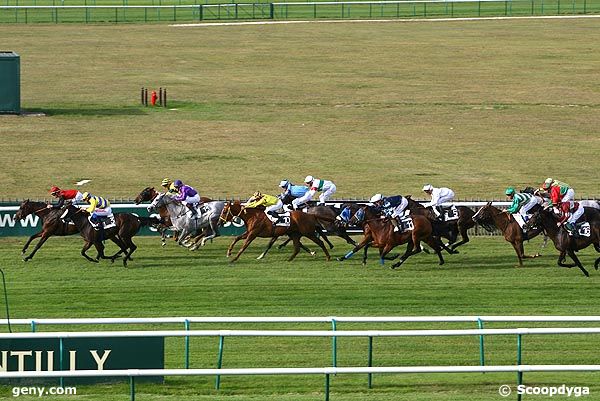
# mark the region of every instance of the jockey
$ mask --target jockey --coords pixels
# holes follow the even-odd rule
[[[289,180],[285,179],[279,183],[279,187],[285,190],[279,196],[283,201],[287,196],[293,200],[304,196],[308,190],[307,186],[299,185],[293,185]]]
[[[422,189],[423,191],[431,196],[431,201],[422,205],[425,207],[432,207],[432,209],[438,218],[439,219],[443,219],[443,214],[442,203],[453,201],[455,194],[451,189],[443,187],[439,188],[435,188],[430,184],[426,184]]]
[[[89,203],[89,207],[85,209],[91,216],[91,221],[97,224],[101,222],[99,218],[112,218],[113,216],[111,206],[109,201],[102,197],[94,196],[87,192],[82,193],[82,200]]]
[[[505,191],[506,196],[513,202],[506,211],[510,214],[514,214],[519,213],[525,223],[528,219],[528,215],[529,210],[535,206],[538,202],[538,198],[531,194],[527,193],[517,193],[514,187],[508,187]]]
[[[161,183],[162,188],[164,189],[165,193],[172,194],[176,194],[179,192],[173,187],[172,186],[173,182],[168,178],[164,178]]]
[[[259,206],[265,206],[265,212],[271,220],[271,216],[276,219],[278,218],[277,211],[283,208],[283,204],[282,200],[275,196],[270,195],[261,193],[257,191],[253,195],[248,201],[244,207],[247,208],[255,208]]]
[[[550,200],[549,202],[550,206],[555,206],[560,209],[562,202],[568,202],[574,200],[574,191],[569,185],[565,183],[551,178],[547,178],[542,185],[542,189],[548,192],[550,196]]]
[[[561,217],[557,225],[559,226],[563,224],[568,231],[572,235],[576,234],[575,231],[575,224],[579,218],[583,215],[584,211],[584,207],[578,202],[572,201],[567,202],[562,202],[560,210],[561,210]]]
[[[73,189],[69,190],[62,190],[56,186],[51,186],[50,193],[53,197],[58,198],[58,203],[55,205],[48,205],[47,208],[58,209],[62,208],[66,200],[72,201],[72,203],[77,203],[83,199],[82,193],[77,190]]]
[[[391,217],[391,221],[394,227],[394,233],[399,231],[398,219],[404,216],[406,209],[408,205],[408,200],[404,197],[400,195],[393,196],[389,197],[383,197],[382,194],[374,194],[370,199],[370,203],[373,203],[376,208],[382,212],[385,216]]]
[[[297,209],[299,205],[303,204],[311,200],[314,195],[318,192],[322,192],[319,196],[319,201],[316,205],[324,205],[326,200],[328,200],[336,191],[336,187],[334,183],[330,181],[315,178],[309,175],[305,179],[305,184],[308,190],[303,196],[292,201],[292,205],[294,209]]]
[[[181,180],[176,180],[170,185],[170,190],[176,190],[178,195],[173,198],[178,201],[179,201],[187,207],[190,211],[192,217],[195,217],[197,214],[196,206],[201,203],[201,199],[199,193],[193,187],[183,184]]]

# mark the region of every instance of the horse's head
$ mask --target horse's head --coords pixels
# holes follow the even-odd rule
[[[499,211],[493,205],[492,207],[492,202],[487,202],[487,204],[481,207],[475,214],[472,218],[472,220],[482,226],[485,230],[490,232],[494,230],[495,226],[493,221],[493,217],[494,213]]]
[[[153,200],[158,194],[155,190],[154,187],[147,187],[141,191],[136,197],[134,201],[136,205],[141,203],[144,202]]]
[[[524,224],[523,229],[526,231],[539,227],[541,220],[543,209],[540,209],[534,213],[529,217],[528,221]]]
[[[19,220],[23,219],[34,212],[34,208],[32,204],[29,199],[22,201],[21,203],[18,210],[15,215],[15,220]]]
[[[219,217],[219,220],[224,223],[225,222],[238,222],[240,218],[238,213],[241,213],[241,209],[238,211],[235,205],[240,206],[235,202],[225,202],[223,208]]]
[[[169,203],[170,197],[165,193],[160,193],[153,199],[151,203],[147,208],[150,212],[153,209],[157,209]]]
[[[367,206],[363,206],[358,209],[350,219],[349,222],[350,225],[358,225],[362,223],[365,219]]]

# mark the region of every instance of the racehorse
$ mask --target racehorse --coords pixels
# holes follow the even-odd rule
[[[189,209],[183,204],[175,200],[174,197],[161,193],[150,203],[150,208],[158,209],[163,206],[167,207],[172,224],[179,233],[178,244],[183,246],[187,236],[196,234],[207,228],[210,230],[203,236],[201,245],[204,245],[207,240],[219,236],[218,226],[220,222],[219,218],[226,202],[218,201],[212,201],[204,204],[200,217],[190,217],[187,213]]]
[[[109,259],[113,262],[123,252],[123,265],[127,267],[127,259],[131,260],[131,254],[138,248],[132,241],[132,237],[138,232],[140,227],[147,224],[151,221],[158,222],[159,219],[138,217],[132,214],[127,213],[115,214],[115,226],[99,231],[95,229],[88,219],[89,214],[83,209],[70,205],[64,215],[65,220],[69,220],[73,222],[79,231],[84,241],[84,246],[81,251],[81,255],[91,262],[97,263],[100,259]],[[111,256],[105,256],[104,251],[105,247],[102,241],[106,239],[111,239],[121,250]],[[88,256],[85,252],[93,245],[95,246],[98,253],[95,259]]]
[[[590,237],[579,236],[578,238],[570,237],[564,226],[557,227],[557,219],[551,210],[538,210],[530,219],[526,225],[533,226],[540,225],[544,231],[552,240],[556,248],[560,253],[558,260],[558,265],[562,267],[566,267],[570,268],[576,266],[589,278],[589,274],[580,261],[576,254],[576,251],[583,249],[593,244],[596,251],[600,253],[600,218],[596,217],[587,220],[590,225]],[[567,253],[575,263],[566,265],[565,261]],[[595,261],[594,266],[597,271],[600,264],[600,256]]]
[[[498,228],[502,233],[506,241],[510,242],[514,249],[517,255],[520,267],[523,267],[523,258],[534,258],[540,256],[539,254],[531,255],[525,255],[523,244],[524,240],[532,239],[543,231],[539,228],[532,228],[527,230],[525,234],[513,216],[507,212],[492,206],[492,202],[488,202],[486,205],[482,206],[472,218],[474,222],[479,224],[488,231],[493,231],[494,227]],[[533,211],[540,206],[534,206]]]
[[[434,250],[438,257],[440,266],[444,264],[444,260],[441,252],[440,241],[433,238],[433,229],[430,221],[426,217],[419,215],[412,216],[414,229],[401,232],[394,232],[394,225],[387,219],[382,219],[378,212],[371,206],[366,205],[359,208],[350,220],[350,224],[357,224],[362,225],[364,233],[363,239],[354,249],[338,260],[342,261],[349,258],[356,252],[364,247],[363,265],[366,264],[367,254],[367,250],[370,245],[379,248],[380,254],[380,263],[383,264],[385,257],[394,247],[407,243],[407,249],[398,262],[390,266],[394,269],[400,266],[405,262],[407,258],[421,252],[420,242],[425,242]]]
[[[408,195],[406,197],[408,201],[407,209],[409,209],[411,215],[422,215],[429,218],[434,223],[434,230],[436,224],[446,226],[436,230],[440,235],[448,239],[451,253],[457,253],[456,248],[469,242],[468,230],[476,225],[472,218],[476,212],[465,206],[457,206],[456,208],[458,212],[458,219],[444,222],[439,221],[432,209],[424,207],[421,203],[415,201]],[[462,239],[458,242],[456,242],[459,233]]]
[[[158,212],[161,218],[161,223],[156,227],[161,235],[161,245],[164,246],[166,245],[166,240],[167,236],[166,232],[169,228],[174,231],[174,239],[177,240],[178,238],[177,232],[173,230],[173,225],[171,221],[170,216],[166,207],[162,206],[157,209]],[[146,187],[138,194],[134,200],[134,203],[137,205],[143,202],[150,202],[154,200],[159,194],[153,187]],[[206,197],[201,197],[201,202],[205,203],[213,200]]]
[[[236,237],[227,250],[227,257],[231,256],[234,245],[241,239],[245,239],[244,243],[241,248],[231,262],[235,262],[241,255],[255,238],[259,237],[266,238],[272,238],[267,248],[263,254],[267,252],[278,236],[287,235],[292,239],[294,246],[294,251],[288,260],[290,261],[294,259],[302,246],[300,242],[300,237],[305,236],[317,244],[322,249],[326,256],[326,260],[330,260],[330,256],[323,242],[318,238],[317,234],[320,226],[316,216],[299,211],[294,211],[290,212],[290,226],[273,226],[272,222],[266,215],[263,208],[243,208],[239,201],[227,202],[221,214],[221,221],[226,222],[231,221],[237,217],[241,218],[244,222],[246,227],[246,232]]]
[[[29,237],[22,250],[22,255],[24,255],[30,244],[35,238],[41,237],[32,252],[27,256],[23,257],[24,262],[30,260],[46,241],[51,236],[63,236],[76,234],[78,230],[74,224],[65,223],[61,219],[62,210],[47,208],[48,204],[41,202],[37,202],[26,200],[21,203],[19,208],[15,215],[15,220],[21,220],[27,217],[28,215],[33,214],[41,218],[43,223],[41,231]]]

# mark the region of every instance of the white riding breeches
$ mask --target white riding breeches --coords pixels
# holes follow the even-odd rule
[[[265,213],[267,213],[271,211],[276,211],[282,208],[283,207],[283,203],[281,199],[279,199],[277,203],[273,205],[269,206],[265,208]]]
[[[408,204],[408,200],[404,198],[403,196],[402,201],[399,205],[394,208],[390,216],[394,218],[405,215],[404,214],[404,212]]]
[[[524,217],[528,214],[529,210],[538,204],[538,198],[534,196],[530,199],[530,201],[529,202],[522,206],[520,210],[519,209],[519,214]]]
[[[181,202],[184,204],[192,204],[192,205],[200,203],[200,195],[198,194],[194,195],[196,196],[191,197],[187,197]]]
[[[574,201],[574,189],[570,188],[569,188],[564,196],[563,195],[562,202]]]
[[[336,192],[336,188],[335,184],[331,184],[329,187],[324,190],[324,192],[319,195],[319,203],[324,203]]]
[[[567,221],[568,223],[572,223],[573,224],[583,215],[584,211],[584,207],[580,205],[579,206],[575,211],[573,211]]]
[[[97,216],[102,217],[107,217],[112,215],[112,211],[111,207],[107,207],[109,208],[100,209],[102,208],[96,208],[93,213],[94,214]]]

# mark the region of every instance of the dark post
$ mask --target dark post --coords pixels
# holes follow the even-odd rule
[[[141,91],[141,104],[144,105],[144,89],[142,86]]]
[[[164,95],[163,103],[163,107],[167,107],[167,92],[166,87],[163,91],[163,97]]]
[[[162,87],[161,86],[159,89],[159,105],[162,106],[163,104],[162,100],[163,92]]]
[[[144,103],[146,107],[148,104],[148,90],[146,87],[144,90]]]

